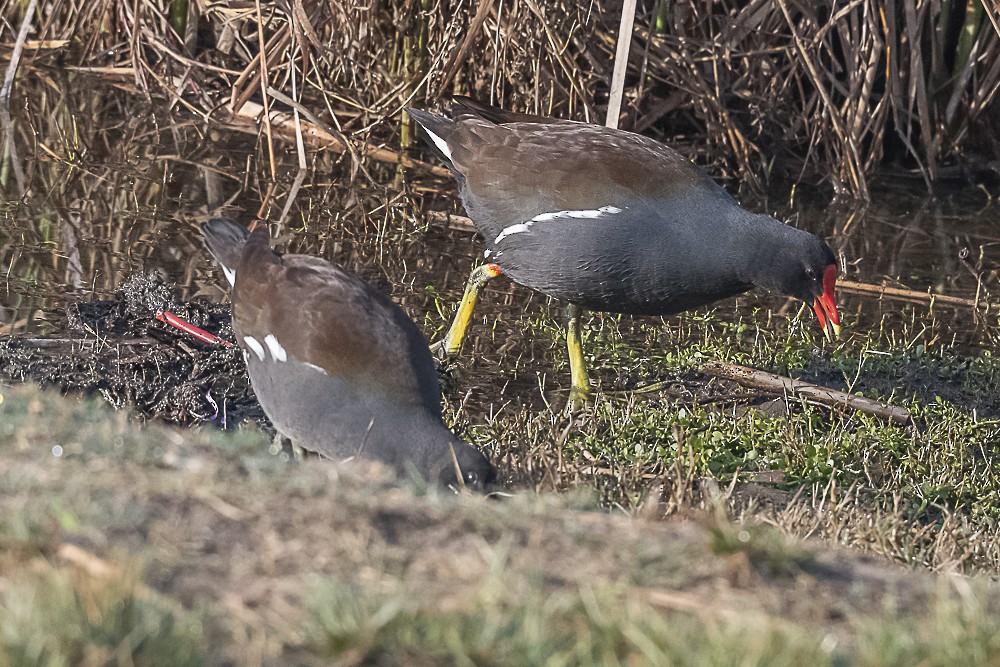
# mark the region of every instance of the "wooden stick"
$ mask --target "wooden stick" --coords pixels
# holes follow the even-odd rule
[[[907,300],[932,305],[936,303],[973,308],[983,306],[985,302],[969,299],[899,288],[857,282],[846,280],[839,280],[836,287],[847,292]]]
[[[846,407],[877,416],[899,424],[909,423],[911,419],[909,411],[905,408],[880,401],[850,394],[804,381],[773,374],[765,371],[720,361],[715,361],[703,367],[702,372],[713,376],[732,380],[746,387],[765,390],[776,393],[802,397],[820,404],[836,407]]]
[[[624,81],[627,68],[629,52],[632,36],[636,4],[636,0],[625,0],[623,5],[617,42],[617,46],[608,107],[605,125],[610,128],[617,128],[618,124],[624,89]]]
[[[472,220],[466,216],[439,211],[429,211],[427,214],[428,219],[433,221],[446,223],[450,229],[456,230],[461,232],[478,233],[478,230]]]

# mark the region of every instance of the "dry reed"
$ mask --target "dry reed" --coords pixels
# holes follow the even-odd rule
[[[292,0],[278,3],[141,0],[66,0],[39,6],[20,66],[27,76],[59,66],[96,73],[141,95],[161,97],[190,114],[229,125],[251,99],[275,114],[299,112],[307,129],[325,130],[335,138],[325,140],[358,157],[409,142],[413,131],[399,113],[405,106],[443,103],[457,91],[519,109],[599,122],[607,99],[619,9],[613,2],[462,0],[363,3]],[[685,148],[729,175],[762,187],[772,176],[831,184],[837,193],[866,198],[874,171],[888,162],[921,174],[929,188],[942,177],[954,174],[959,155],[987,165],[997,157],[1000,138],[990,107],[1000,85],[1000,26],[996,8],[984,0],[855,0],[845,3],[774,0],[668,3],[659,1],[639,7],[622,126],[697,144]],[[4,24],[0,44],[12,48],[25,3],[7,0],[0,4]],[[268,161],[274,170],[274,130],[267,119],[262,122]]]

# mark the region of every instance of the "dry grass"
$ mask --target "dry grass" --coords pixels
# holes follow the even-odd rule
[[[618,11],[615,3],[452,1],[388,2],[374,12],[367,4],[297,1],[281,4],[242,2],[71,1],[39,5],[21,68],[58,86],[60,77],[86,69],[141,97],[156,97],[185,118],[238,126],[256,135],[272,181],[277,177],[277,152],[297,146],[300,168],[309,161],[305,148],[348,152],[357,171],[361,154],[394,161],[396,145],[409,145],[413,132],[401,108],[442,102],[455,92],[468,93],[518,109],[585,120],[601,119],[609,83]],[[624,126],[694,142],[731,175],[760,186],[776,175],[812,182],[828,181],[837,192],[867,198],[870,178],[887,160],[920,170],[929,188],[958,156],[996,160],[999,142],[991,104],[1000,85],[1000,24],[985,0],[810,3],[787,0],[727,0],[721,3],[651,3],[636,19]],[[7,30],[0,33],[0,42],[12,47],[24,3],[6,0],[0,6]],[[262,213],[281,218],[281,211],[265,186]]]
[[[990,664],[998,658],[997,586],[982,578],[943,579],[854,556],[846,550],[790,542],[763,525],[730,523],[717,509],[696,514],[694,522],[650,522],[596,511],[586,498],[521,493],[498,501],[467,495],[443,495],[418,486],[392,485],[374,472],[343,470],[318,460],[290,466],[264,453],[266,441],[255,432],[171,431],[157,425],[141,428],[96,402],[70,400],[29,388],[3,389],[0,410],[0,659],[5,664],[329,664],[536,664],[821,665]]]

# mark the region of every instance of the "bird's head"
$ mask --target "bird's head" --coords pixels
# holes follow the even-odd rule
[[[796,229],[795,241],[782,246],[772,259],[773,263],[767,270],[774,284],[766,286],[803,300],[811,305],[827,339],[831,341],[840,336],[840,319],[835,300],[835,291],[838,272],[836,259],[829,245],[814,235]]]
[[[469,445],[462,443],[448,447],[446,459],[441,466],[439,480],[441,484],[457,490],[463,488],[480,493],[487,492],[496,480],[496,473],[494,468],[483,454]]]

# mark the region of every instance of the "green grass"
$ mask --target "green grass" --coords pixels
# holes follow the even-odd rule
[[[931,604],[930,613],[918,623],[895,610],[889,611],[863,634],[857,657],[859,664],[874,665],[925,665],[929,667],[948,667],[952,665],[987,665],[1000,663],[1000,622],[995,609],[991,610],[971,591],[964,580],[955,579],[953,591],[941,590]],[[951,587],[949,583],[941,582],[942,590]]]
[[[420,597],[405,588],[376,592],[334,580],[323,581],[314,591],[310,629],[311,645],[322,657],[352,656],[350,661],[371,664],[450,665],[602,665],[631,664],[682,665],[779,665],[830,664],[830,656],[822,651],[822,634],[759,619],[732,622],[714,619],[709,622],[682,614],[666,615],[644,599],[619,588],[587,586],[543,595],[541,582],[499,575],[470,599],[462,600],[460,610],[444,611],[419,603]]]
[[[509,465],[511,480],[560,490],[580,484],[596,485],[605,504],[635,510],[658,479],[680,472],[689,480],[710,478],[724,487],[754,482],[762,472],[779,480],[771,485],[798,503],[768,510],[767,517],[797,535],[806,510],[821,524],[827,523],[832,499],[839,515],[831,530],[840,539],[919,563],[996,571],[1000,566],[1000,504],[1000,461],[993,454],[1000,435],[1000,362],[988,351],[964,350],[943,335],[947,325],[940,318],[920,319],[905,309],[886,315],[880,325],[846,329],[848,337],[832,346],[822,341],[808,312],[789,319],[760,308],[727,321],[721,312],[684,314],[664,322],[594,314],[585,335],[585,351],[591,355],[592,374],[604,389],[591,408],[571,421],[564,414],[540,410],[528,415],[515,403],[480,420],[459,420],[471,437]],[[904,426],[855,411],[810,405],[796,399],[770,406],[739,398],[755,393],[731,384],[711,384],[697,370],[712,360],[724,360],[797,377],[907,407],[914,421]],[[550,340],[552,372],[564,386],[568,379],[559,318],[541,315],[527,336]],[[665,382],[673,392],[620,392]],[[732,501],[731,511],[741,516],[747,502]],[[795,522],[776,515],[791,509]]]
[[[856,560],[849,552],[800,543],[749,514],[743,522],[731,522],[723,488],[695,523],[643,521],[599,510],[592,494],[515,494],[501,501],[389,483],[383,476],[337,469],[316,460],[291,465],[268,453],[268,440],[254,431],[230,433],[140,426],[96,401],[72,399],[24,388],[0,393],[0,665],[190,665],[229,662],[450,665],[602,665],[629,664],[709,665],[822,665],[995,664],[998,654],[1000,590],[986,578],[942,578]],[[707,484],[679,466],[664,471],[662,479],[691,494],[691,485]]]
[[[36,562],[33,567],[23,566],[4,573],[8,582],[0,596],[0,664],[12,666],[119,665],[182,667],[209,664],[198,616],[181,609],[174,601],[162,601],[141,587],[135,571],[118,569],[111,577],[94,576],[68,568],[46,566]]]

